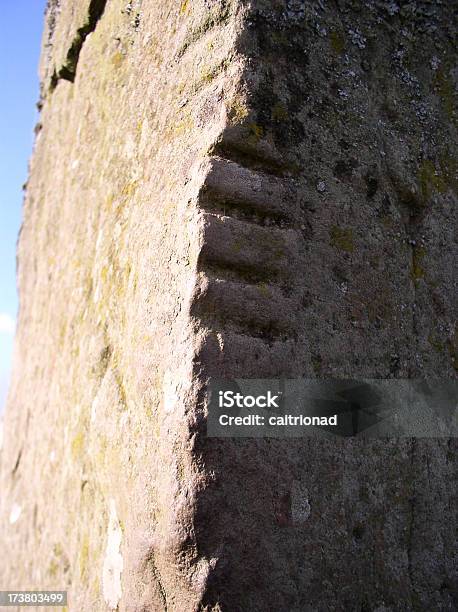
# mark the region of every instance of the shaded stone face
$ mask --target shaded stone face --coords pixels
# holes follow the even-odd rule
[[[49,2],[42,55],[42,114],[31,168],[18,251],[21,304],[14,371],[1,454],[1,540],[11,554],[1,570],[2,582],[23,588],[68,588],[71,610],[170,610],[451,610],[457,607],[455,440],[235,440],[206,438],[207,378],[318,377],[415,378],[455,377],[454,204],[456,197],[456,57],[451,42],[456,31],[452,5],[421,2],[340,2],[260,1],[66,2]]]

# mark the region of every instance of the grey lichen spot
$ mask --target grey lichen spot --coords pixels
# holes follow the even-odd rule
[[[430,61],[430,64],[431,68],[434,72],[437,71],[440,66],[441,63],[439,58],[437,56],[433,56]]]
[[[389,1],[386,7],[386,9],[387,11],[390,16],[392,16],[398,13],[399,13],[400,9],[399,5],[395,2],[393,1]]]
[[[326,191],[326,185],[325,181],[321,180],[317,182],[316,188],[318,192],[323,193]]]
[[[348,32],[351,42],[355,45],[360,49],[364,49],[366,46],[366,39],[358,29],[349,29]]]
[[[307,488],[299,481],[294,481],[291,493],[291,516],[293,524],[303,524],[309,517],[311,512],[311,508],[309,500],[309,494]]]
[[[289,0],[287,3],[287,7],[285,12],[285,16],[288,20],[299,21],[304,19],[306,14],[306,3],[302,0]]]

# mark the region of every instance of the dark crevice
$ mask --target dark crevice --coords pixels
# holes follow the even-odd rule
[[[61,79],[69,81],[73,83],[75,79],[79,59],[82,48],[86,39],[95,29],[104,12],[108,0],[91,0],[88,9],[88,15],[86,23],[78,29],[71,45],[68,51],[65,62],[59,70],[55,70],[51,78],[50,90],[53,91]]]
[[[277,275],[265,269],[262,269],[252,266],[249,261],[244,264],[234,264],[223,259],[220,259],[213,255],[209,256],[201,255],[198,268],[199,272],[209,273],[214,277],[221,280],[226,280],[236,282],[244,282],[247,284],[269,283],[276,280]]]
[[[143,570],[147,576],[152,578],[156,583],[158,589],[158,593],[162,603],[163,608],[163,612],[168,612],[167,594],[163,584],[161,575],[157,567],[155,559],[154,549],[152,547],[148,552],[143,565]]]
[[[285,341],[292,338],[292,331],[291,326],[285,325],[279,317],[276,321],[272,318],[262,320],[254,313],[246,313],[245,316],[222,309],[215,305],[213,301],[204,298],[193,304],[190,313],[195,318],[200,320],[203,325],[211,329],[223,332],[230,332],[259,338],[268,341],[280,340]]]
[[[22,448],[21,448],[17,456],[17,458],[14,466],[12,472],[13,477],[16,473],[19,467],[21,461],[22,453]]]
[[[283,178],[295,173],[287,165],[275,159],[271,158],[256,150],[252,147],[244,143],[230,140],[223,137],[214,147],[209,155],[217,155],[229,161],[234,162],[247,169],[273,176]]]
[[[287,342],[293,340],[297,340],[296,334],[291,334],[280,328],[273,322],[267,325],[260,325],[258,321],[248,319],[235,321],[226,319],[222,314],[218,313],[211,314],[201,312],[192,314],[199,327],[203,327],[220,334],[224,337],[229,334],[249,338],[254,338],[263,342],[270,346],[279,342]]]
[[[236,218],[249,223],[254,223],[263,227],[270,227],[274,226],[281,229],[294,227],[290,216],[285,213],[257,205],[247,200],[229,198],[223,193],[218,192],[215,188],[204,186],[200,194],[200,204],[203,209],[210,212]]]
[[[250,203],[221,197],[213,197],[209,192],[208,197],[200,201],[201,208],[209,214],[220,216],[230,217],[243,222],[254,224],[261,227],[274,227],[277,229],[295,229],[295,227],[286,215],[278,214],[252,206]]]
[[[198,268],[198,272],[202,272],[207,276],[217,280],[241,283],[248,285],[275,285],[282,293],[285,298],[292,297],[294,290],[293,285],[290,279],[283,278],[278,272],[264,268],[259,268],[252,265],[247,261],[244,265],[232,263],[214,256],[201,255],[199,259]]]

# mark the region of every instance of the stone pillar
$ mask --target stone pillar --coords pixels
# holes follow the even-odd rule
[[[454,321],[454,243],[456,184],[456,57],[451,43],[456,32],[452,3],[350,1],[246,0],[50,0],[47,12],[41,67],[41,114],[26,194],[18,254],[20,308],[13,378],[6,412],[1,463],[1,542],[8,552],[0,570],[4,588],[68,589],[70,610],[274,612],[452,610],[458,605],[456,557],[456,440],[218,440],[205,437],[208,377],[415,378],[456,377]]]

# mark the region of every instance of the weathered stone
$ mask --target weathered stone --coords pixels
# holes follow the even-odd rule
[[[20,308],[14,368],[1,455],[1,539],[7,554],[0,573],[6,588],[68,588],[71,610],[223,610],[227,611],[452,610],[458,606],[455,440],[220,440],[205,437],[207,377],[455,377],[456,367],[454,248],[456,181],[456,58],[452,44],[457,29],[452,3],[404,2],[336,2],[277,0],[50,1],[48,9],[41,68],[42,114],[31,169],[18,248]]]

